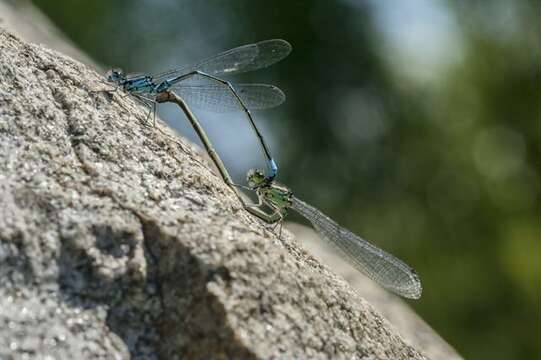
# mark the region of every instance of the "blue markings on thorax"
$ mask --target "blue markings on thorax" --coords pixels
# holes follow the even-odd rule
[[[130,78],[120,82],[120,85],[127,91],[131,93],[142,93],[157,94],[169,90],[172,84],[171,80],[165,80],[157,84],[156,84],[151,76],[146,75],[143,75],[131,78]]]
[[[145,75],[140,76],[128,79],[123,82],[122,85],[125,90],[129,92],[152,93],[155,91],[156,85],[153,80],[151,76]]]

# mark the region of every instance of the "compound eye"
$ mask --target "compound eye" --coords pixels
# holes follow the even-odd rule
[[[257,169],[252,169],[248,171],[247,176],[247,180],[249,184],[249,186],[255,187],[263,185],[265,181],[265,176],[263,172],[261,170]]]

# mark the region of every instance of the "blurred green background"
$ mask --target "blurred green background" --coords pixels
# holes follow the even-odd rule
[[[405,260],[420,273],[425,291],[420,301],[410,303],[427,322],[468,359],[534,359],[541,353],[541,225],[539,221],[541,156],[541,10],[540,1],[385,1],[337,0],[287,1],[211,0],[67,1],[33,0],[74,42],[105,67],[119,66],[129,71],[157,71],[192,61],[232,47],[269,38],[286,38],[293,46],[293,54],[272,68],[244,76],[241,80],[274,83],[285,91],[289,100],[278,109],[256,115],[281,167],[279,179],[293,188],[297,194],[343,224]],[[248,169],[243,154],[236,145],[235,130],[245,123],[212,122],[211,132],[237,176]]]

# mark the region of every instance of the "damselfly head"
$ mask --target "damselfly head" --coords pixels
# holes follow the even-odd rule
[[[262,170],[256,169],[252,169],[248,171],[247,176],[248,185],[253,188],[256,188],[261,186],[265,184],[267,179],[265,175]]]
[[[107,74],[107,81],[116,83],[120,81],[121,80],[125,79],[125,76],[122,70],[120,69],[111,69]]]

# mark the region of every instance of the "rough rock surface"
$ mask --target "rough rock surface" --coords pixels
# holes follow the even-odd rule
[[[393,327],[340,278],[312,258],[288,236],[281,240],[264,224],[243,210],[233,192],[212,172],[193,146],[178,138],[161,123],[156,130],[147,124],[145,110],[119,92],[110,93],[95,91],[106,87],[98,74],[71,59],[53,51],[23,42],[3,30],[0,34],[0,280],[0,359],[46,356],[62,359],[110,358],[313,358],[422,359],[424,355],[405,342]]]

